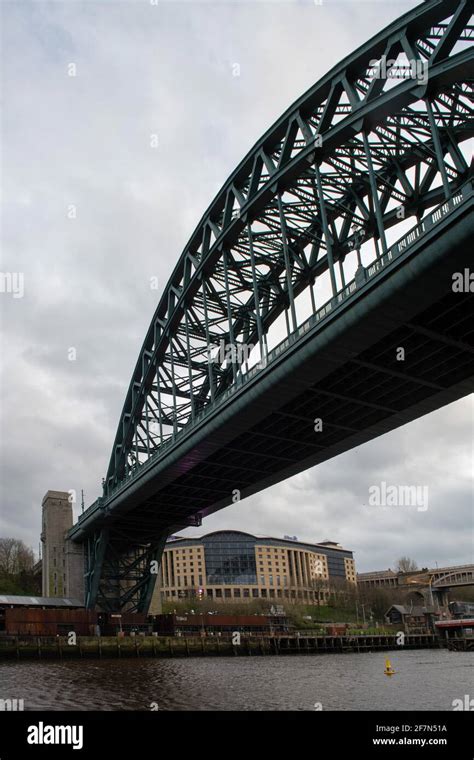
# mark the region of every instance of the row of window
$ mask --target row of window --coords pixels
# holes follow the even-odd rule
[[[247,598],[292,598],[316,600],[323,601],[329,598],[329,591],[324,591],[292,590],[287,589],[245,588],[241,589],[237,588],[232,589],[226,588],[222,589],[218,588],[216,589],[207,589],[206,594],[207,598],[214,599],[228,599],[232,598],[236,599]],[[183,598],[197,596],[193,590],[167,590],[162,592],[162,598]]]
[[[267,548],[257,548],[257,551],[260,556],[265,550],[268,556],[272,553],[275,554],[281,553],[280,554],[284,556],[287,550],[285,549],[271,548],[273,549]]]
[[[182,568],[181,567],[179,562],[180,561],[176,562],[176,567],[177,571],[178,571],[182,570],[181,569],[186,572],[187,568],[186,562],[184,562]],[[194,567],[194,562],[190,561],[189,565],[189,569],[192,570]],[[197,567],[201,568],[202,567],[202,563],[200,560],[197,564]]]
[[[268,567],[271,568],[272,566],[272,562],[271,560],[267,560]],[[263,569],[264,563],[263,561],[259,561],[259,565],[261,569],[262,567]],[[279,563],[278,560],[276,560],[275,565],[276,569],[280,568],[279,567]],[[283,561],[282,566],[282,568],[286,569],[286,562]]]
[[[187,587],[188,585],[188,575],[181,576],[177,576],[177,587],[182,587],[180,586]],[[190,586],[193,587],[195,586],[195,575],[189,576],[190,580]],[[203,584],[203,576],[199,574],[198,579],[198,584],[200,588]]]
[[[190,548],[188,549],[182,548],[182,549],[177,548],[175,549],[169,550],[177,555],[180,553],[185,554],[187,551],[190,555],[196,553],[197,557],[201,557],[201,550],[199,549],[194,549]]]
[[[187,562],[188,561],[184,560],[181,567],[179,559],[175,560],[175,564],[178,571],[182,569],[185,570],[187,569]],[[199,568],[202,567],[202,562],[197,560],[189,560],[189,568],[192,569],[195,565],[195,561]],[[273,565],[273,560],[267,560],[267,564],[270,569]],[[275,561],[275,567],[278,571],[279,567],[279,562],[278,557]],[[282,559],[282,569],[286,569],[286,561]],[[264,560],[259,560],[259,565],[262,569],[264,565]]]

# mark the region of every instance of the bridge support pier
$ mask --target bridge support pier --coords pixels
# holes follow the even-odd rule
[[[87,608],[98,608],[103,611],[112,612],[138,612],[146,614],[149,608],[159,571],[167,534],[162,535],[146,543],[141,541],[131,542],[129,537],[120,532],[106,528],[102,528],[88,537],[86,547],[85,596]]]

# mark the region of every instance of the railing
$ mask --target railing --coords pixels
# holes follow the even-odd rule
[[[440,205],[394,244],[382,255],[365,267],[359,267],[354,278],[295,330],[268,352],[266,356],[245,374],[238,373],[235,384],[225,391],[190,421],[179,431],[173,434],[153,452],[145,462],[136,465],[126,478],[109,490],[107,496],[98,498],[79,518],[79,524],[99,508],[105,508],[108,502],[128,485],[138,472],[143,473],[150,469],[158,458],[192,430],[206,417],[222,405],[228,398],[236,393],[260,372],[264,370],[301,337],[312,328],[333,315],[358,291],[368,282],[404,253],[415,243],[472,194],[472,184],[468,183],[454,196]]]

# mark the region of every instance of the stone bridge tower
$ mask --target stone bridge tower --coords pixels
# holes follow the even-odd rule
[[[73,516],[72,503],[68,492],[47,490],[42,502],[42,528],[41,539],[43,543],[42,562],[42,595],[46,597],[68,597],[84,601],[84,563],[83,546],[67,539],[67,533],[73,524]]]

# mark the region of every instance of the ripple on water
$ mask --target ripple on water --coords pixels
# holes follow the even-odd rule
[[[1,698],[23,698],[26,710],[148,710],[154,701],[161,710],[313,710],[319,701],[326,710],[452,710],[452,700],[472,692],[472,653],[451,653],[446,650],[424,651],[396,651],[388,653],[397,674],[390,679],[383,675],[386,653],[271,656],[263,657],[119,660],[55,662],[25,662],[0,664]]]

